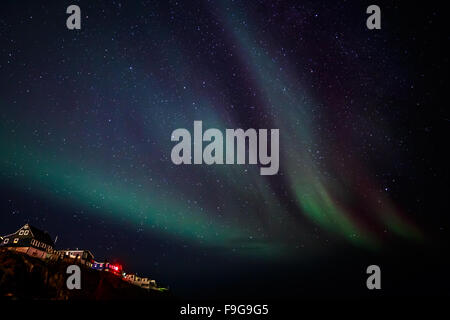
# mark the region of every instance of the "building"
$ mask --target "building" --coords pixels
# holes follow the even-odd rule
[[[103,271],[112,273],[118,276],[122,276],[123,274],[123,269],[122,265],[118,264],[114,264],[106,262],[101,262],[93,261],[91,268],[99,271]]]
[[[58,252],[61,257],[64,258],[74,259],[89,267],[91,267],[94,262],[94,255],[88,250],[80,250],[78,249],[72,250],[66,249],[68,250],[59,250]]]
[[[156,281],[148,278],[142,278],[141,285],[141,287],[146,289],[157,288]]]
[[[146,289],[150,289],[152,288],[156,289],[157,288],[156,281],[148,278],[140,277],[134,274],[128,274],[125,276],[125,280],[135,285]]]
[[[3,238],[2,242],[0,246],[5,247],[9,249],[27,254],[31,256],[43,259],[48,258],[52,258],[57,252],[53,249],[54,243],[51,237],[48,233],[28,224],[26,224],[14,233],[1,237]]]

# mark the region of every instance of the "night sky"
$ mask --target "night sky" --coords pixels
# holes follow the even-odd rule
[[[448,34],[442,22],[442,8],[378,1],[382,14],[382,30],[366,29],[366,7],[374,3],[362,1],[296,1],[5,1],[0,14],[0,234],[9,234],[28,222],[58,237],[57,248],[89,248],[97,259],[122,262],[126,271],[149,276],[182,297],[265,296],[355,295],[365,291],[366,266],[380,263],[387,294],[438,292],[443,247],[448,230],[448,169],[437,162],[448,163],[445,154],[450,118],[444,94],[447,86],[444,76],[448,68]],[[174,165],[170,159],[172,131],[180,127],[193,131],[193,120],[202,120],[205,128],[280,128],[280,170],[276,176],[260,176],[258,165]],[[81,30],[66,29],[66,7],[78,3],[82,12]]]

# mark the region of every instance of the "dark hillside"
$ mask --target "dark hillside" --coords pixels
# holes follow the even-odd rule
[[[169,300],[169,293],[143,289],[126,282],[114,275],[106,272],[100,272],[81,265],[81,290],[67,290],[66,283],[67,276],[66,272],[67,266],[72,264],[66,261],[45,261],[22,254],[14,252],[4,249],[0,249],[0,299],[15,300],[31,299],[34,300],[93,300],[136,299]]]

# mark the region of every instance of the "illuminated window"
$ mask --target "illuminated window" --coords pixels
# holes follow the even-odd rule
[[[19,239],[20,238],[15,238],[13,242],[14,243],[18,243]]]

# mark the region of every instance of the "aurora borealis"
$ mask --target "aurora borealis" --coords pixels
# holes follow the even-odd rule
[[[189,278],[197,268],[211,270],[208,258],[219,253],[234,261],[284,262],[322,258],[343,246],[375,254],[396,241],[414,246],[428,241],[426,233],[415,218],[414,208],[402,208],[402,185],[409,185],[414,174],[411,159],[414,143],[402,117],[420,102],[414,88],[429,74],[412,71],[407,51],[395,38],[396,24],[387,14],[381,31],[366,30],[364,4],[343,3],[331,7],[327,1],[203,1],[198,3],[170,1],[114,2],[107,4],[81,0],[82,30],[70,31],[65,28],[65,3],[46,5],[33,2],[21,7],[11,2],[3,10],[10,13],[1,20],[0,170],[0,183],[10,192],[2,197],[3,207],[0,232],[7,232],[28,221],[59,236],[63,244],[91,247],[96,256],[116,255],[137,270],[151,267],[160,276],[167,272],[180,278]],[[197,119],[207,128],[280,128],[280,169],[276,176],[260,176],[258,166],[244,165],[210,166],[206,165],[175,166],[170,159],[172,131],[177,128],[190,128]],[[39,205],[21,203],[22,197],[39,199]],[[193,256],[190,262],[179,261],[179,256]],[[401,10],[393,5],[384,10]],[[174,263],[182,269],[175,272]]]

